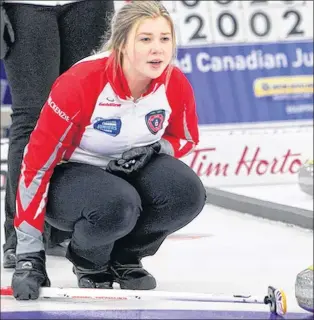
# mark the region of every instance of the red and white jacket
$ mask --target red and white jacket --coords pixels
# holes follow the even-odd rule
[[[111,56],[107,53],[101,53],[89,57],[80,61],[57,79],[43,108],[36,126],[25,149],[17,193],[16,204],[17,211],[14,223],[16,228],[18,239],[17,253],[34,252],[42,249],[41,239],[43,230],[45,210],[50,178],[55,167],[63,161],[86,163],[104,168],[111,159],[119,158],[123,152],[134,147],[148,145],[160,140],[162,148],[160,152],[170,154],[177,158],[187,155],[199,142],[198,124],[193,91],[187,79],[179,69],[174,67],[172,71],[166,88],[167,70],[158,78],[153,80],[147,92],[137,102],[133,99],[126,80],[121,69],[116,70]]]

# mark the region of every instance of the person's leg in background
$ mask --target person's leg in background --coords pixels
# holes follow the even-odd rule
[[[10,268],[15,267],[15,258],[16,236],[13,224],[15,212],[15,202],[17,186],[24,149],[35,126],[42,107],[48,96],[51,86],[59,74],[60,56],[60,47],[58,26],[54,7],[46,6],[22,4],[4,4],[5,8],[14,30],[15,34],[15,42],[3,62],[11,92],[12,100],[12,123],[10,128],[8,162],[8,176],[5,200],[5,244],[3,245],[4,255],[3,263],[4,267]]]
[[[113,1],[83,0],[62,6],[18,5],[14,4],[6,5],[6,9],[16,34],[17,39],[4,63],[12,95],[12,126],[10,132],[10,143],[8,159],[9,164],[6,194],[6,217],[5,226],[6,242],[4,246],[4,259],[3,263],[5,267],[14,267],[16,239],[13,223],[15,208],[15,198],[17,185],[24,148],[35,125],[41,108],[48,96],[52,84],[59,75],[67,70],[75,63],[89,55],[100,43],[102,36],[108,31],[109,25],[107,15],[114,11]],[[61,242],[67,239],[67,233],[57,230],[45,223],[45,237],[47,241],[47,254],[58,255],[65,255],[66,247]]]
[[[136,190],[127,182],[95,166],[75,163],[66,163],[56,167],[50,181],[47,206],[46,220],[55,228],[73,233],[68,247],[67,258],[73,263],[79,287],[111,288],[112,282],[112,276],[109,268],[110,256],[115,240],[125,236],[133,229],[141,210],[141,200]],[[78,193],[82,196],[77,197]]]
[[[68,70],[72,65],[91,54],[100,44],[103,36],[110,28],[110,17],[114,10],[114,1],[83,0],[57,7],[58,17],[58,21],[60,41],[60,67],[59,72],[61,74]],[[46,223],[46,237],[50,239],[47,244],[47,253],[50,255],[65,255],[69,237],[68,233],[58,230]]]
[[[110,29],[110,17],[114,11],[114,1],[84,0],[73,3],[64,6],[60,12],[58,22],[59,20],[59,24],[61,47],[61,54],[60,73],[62,73],[78,61],[92,54],[93,50],[98,49],[103,37]]]
[[[165,154],[161,154],[153,158],[135,177],[130,177],[129,181],[135,188],[141,197],[143,210],[134,229],[126,236],[116,242],[111,256],[112,264],[112,269],[115,275],[115,281],[119,283],[122,289],[153,289],[156,285],[156,281],[146,270],[142,268],[141,259],[146,256],[153,256],[157,251],[167,236],[189,224],[202,210],[205,204],[206,198],[206,191],[200,179],[191,168],[181,161]]]
[[[60,35],[60,49],[61,53],[60,62],[60,74],[68,70],[74,64],[80,60],[92,54],[93,50],[96,50],[100,44],[104,35],[110,29],[110,21],[109,17],[113,14],[114,9],[114,5],[113,1],[83,0],[58,7],[58,23]],[[63,250],[65,254],[68,241],[63,241],[68,239],[68,234],[52,227],[46,226],[46,235],[49,239],[48,247],[50,255],[59,255]]]

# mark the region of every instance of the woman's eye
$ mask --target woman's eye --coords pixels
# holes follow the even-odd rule
[[[147,37],[143,38],[142,37],[141,41],[146,42],[147,42],[151,39]]]
[[[164,37],[163,36],[162,41],[169,41],[171,39],[168,37]]]

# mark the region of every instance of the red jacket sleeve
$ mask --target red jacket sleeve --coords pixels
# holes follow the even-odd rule
[[[169,86],[167,95],[172,108],[172,112],[169,120],[169,124],[165,131],[162,140],[166,141],[171,145],[172,153],[176,158],[180,158],[190,153],[195,147],[199,141],[198,121],[196,109],[194,94],[192,87],[188,80],[182,72],[175,69],[173,72],[175,72],[174,78]],[[162,147],[166,144],[162,143]]]
[[[16,214],[14,222],[17,231],[19,251],[20,253],[25,251],[34,252],[36,248],[23,248],[23,242],[36,242],[39,234],[43,232],[46,201],[49,185],[50,178],[56,165],[60,162],[64,154],[72,145],[73,138],[78,127],[79,121],[81,114],[81,103],[79,86],[75,84],[76,80],[64,75],[57,79],[43,108],[36,126],[30,137],[29,142],[24,151],[24,155],[21,168],[16,200]]]

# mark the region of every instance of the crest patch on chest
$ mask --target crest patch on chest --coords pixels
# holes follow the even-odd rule
[[[163,124],[165,120],[165,110],[161,109],[159,110],[155,110],[147,114],[145,117],[146,124],[151,133],[155,135],[156,134],[163,128]]]

